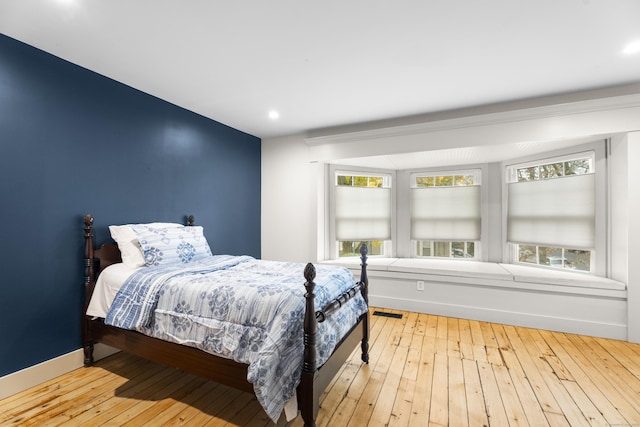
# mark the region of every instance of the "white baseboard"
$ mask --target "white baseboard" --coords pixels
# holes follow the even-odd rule
[[[71,352],[4,376],[0,378],[0,400],[38,385],[59,376],[84,366],[84,354],[82,348]],[[120,350],[100,344],[96,344],[94,351],[94,359],[98,360],[107,356],[115,353]]]

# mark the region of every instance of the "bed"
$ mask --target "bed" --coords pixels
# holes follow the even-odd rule
[[[360,344],[362,362],[368,363],[369,317],[368,303],[367,252],[364,244],[361,249],[361,278],[356,282],[348,271],[340,267],[308,264],[281,263],[244,256],[212,255],[201,227],[195,226],[193,215],[187,218],[188,225],[160,223],[109,226],[115,241],[95,247],[93,215],[84,216],[85,299],[82,318],[82,337],[85,367],[92,365],[94,344],[99,343],[254,394],[274,423],[284,411],[288,421],[300,413],[306,426],[314,426],[319,407],[319,397],[353,351]],[[180,242],[174,246],[161,246],[171,241]],[[114,230],[126,231],[126,239]]]

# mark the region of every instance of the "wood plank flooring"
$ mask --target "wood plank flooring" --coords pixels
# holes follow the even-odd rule
[[[640,426],[640,345],[618,341],[416,313],[383,310],[404,315],[401,319],[371,315],[370,364],[363,365],[356,350],[322,396],[317,426]],[[93,426],[175,426],[273,426],[252,394],[245,393],[124,354],[116,354],[99,362],[92,368],[82,368],[0,401],[0,425]],[[280,419],[278,426],[303,426],[299,417],[289,423]]]

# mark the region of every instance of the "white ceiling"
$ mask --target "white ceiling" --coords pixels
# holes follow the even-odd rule
[[[640,39],[640,0],[448,0],[444,1],[396,0],[249,0],[239,1],[185,0],[0,0],[0,32],[155,96],[258,137],[266,138],[338,126],[640,82],[640,54],[624,55],[622,51],[628,43]],[[279,120],[268,119],[269,110],[279,110]]]

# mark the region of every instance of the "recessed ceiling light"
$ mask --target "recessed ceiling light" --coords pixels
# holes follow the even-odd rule
[[[277,111],[273,110],[269,112],[268,115],[270,119],[275,120],[279,118],[279,113]]]
[[[623,51],[623,53],[628,54],[634,54],[640,52],[640,40],[635,40],[637,41],[632,42],[627,45]]]

